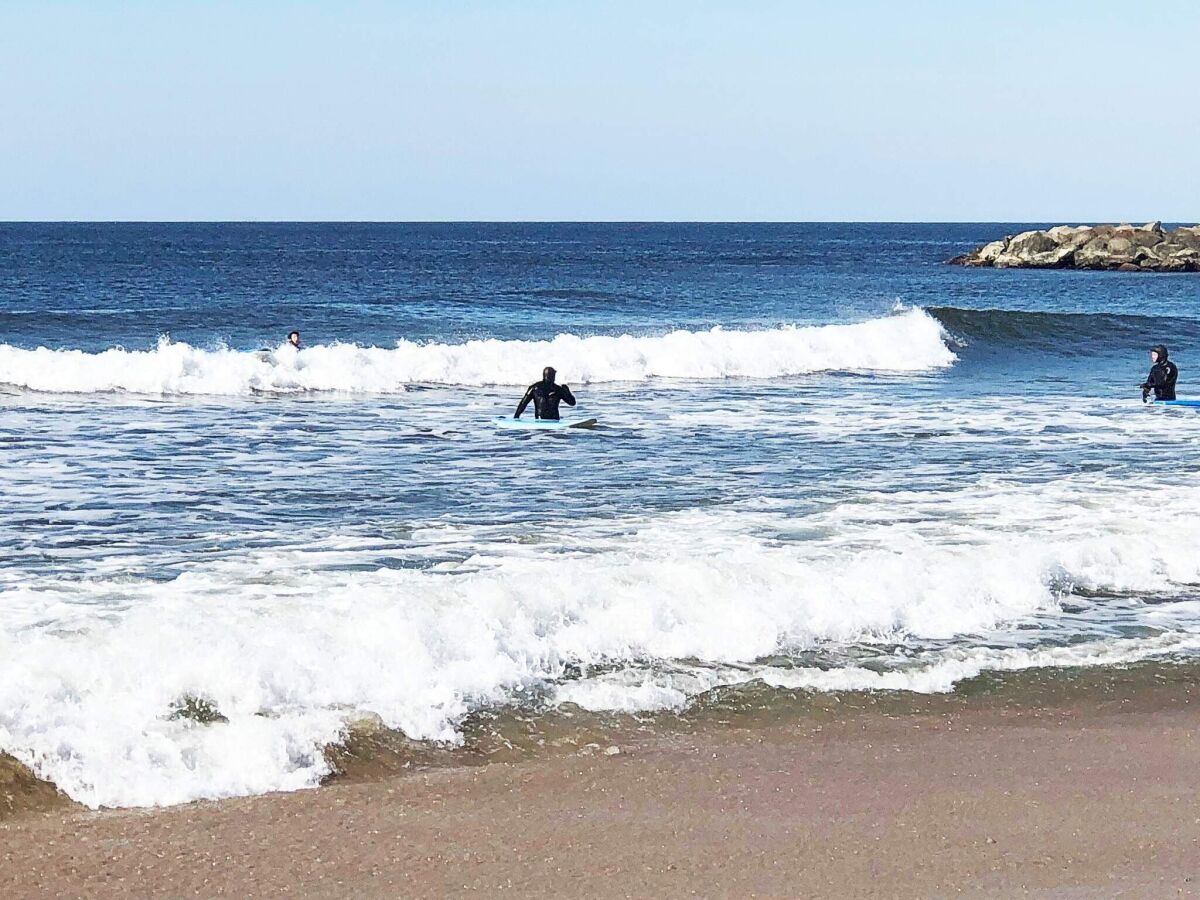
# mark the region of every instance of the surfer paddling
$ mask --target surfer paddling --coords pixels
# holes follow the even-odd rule
[[[542,380],[530,386],[518,405],[513,418],[519,419],[529,403],[533,401],[535,412],[535,419],[560,420],[559,405],[561,401],[572,407],[576,406],[576,399],[566,384],[555,384],[556,370],[548,366],[543,371]]]

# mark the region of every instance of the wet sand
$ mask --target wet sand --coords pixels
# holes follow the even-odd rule
[[[478,896],[597,897],[1013,897],[1162,897],[1200,894],[1200,717],[1190,681],[1177,679],[1059,698],[1050,707],[985,700],[936,703],[905,715],[870,709],[752,728],[715,724],[685,733],[615,745],[621,750],[433,770],[375,781],[335,783],[319,790],[146,811],[31,813],[0,824],[0,897],[221,896],[393,897]]]

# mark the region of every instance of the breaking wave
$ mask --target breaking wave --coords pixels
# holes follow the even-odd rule
[[[887,496],[801,518],[737,511],[679,513],[635,522],[578,524],[563,551],[549,555],[503,531],[446,525],[422,531],[411,548],[373,548],[347,542],[293,550],[247,551],[198,566],[170,581],[112,578],[45,580],[0,591],[0,747],[83,803],[95,806],[156,805],[315,786],[329,769],[320,749],[339,738],[349,716],[370,713],[415,739],[455,742],[468,713],[538,697],[592,708],[637,710],[682,705],[716,684],[755,679],[791,688],[943,691],[983,670],[1063,665],[1103,665],[1197,649],[1200,638],[1200,605],[1193,599],[1200,559],[1177,553],[1144,527],[1139,503],[1154,503],[1182,547],[1200,540],[1196,489],[1084,483]],[[458,560],[431,567],[387,567],[377,558],[458,546]],[[1088,646],[1062,646],[1058,622],[1091,602]],[[201,697],[221,719],[210,725],[171,714],[183,697]],[[982,649],[946,649],[946,642],[965,635],[985,635]],[[700,670],[664,684],[654,673],[679,665]],[[825,538],[780,541],[779,534],[800,526]],[[959,511],[952,519],[930,520],[932,508]],[[809,652],[824,653],[824,665],[803,665]],[[1176,602],[1145,604],[1141,594]]]
[[[546,341],[475,340],[460,344],[398,342],[394,348],[362,347],[350,344],[319,345],[297,351],[287,345],[271,351],[206,350],[163,338],[154,350],[111,349],[91,354],[80,350],[24,349],[0,344],[0,383],[23,390],[75,394],[118,392],[153,395],[201,395],[242,396],[264,393],[338,392],[372,394],[400,393],[413,384],[472,385],[525,385],[547,364],[556,366],[563,381],[578,384],[665,379],[771,378],[829,371],[913,373],[950,366],[956,358],[943,339],[942,325],[918,308],[859,323],[754,330],[675,331],[661,336],[579,336],[565,333]]]

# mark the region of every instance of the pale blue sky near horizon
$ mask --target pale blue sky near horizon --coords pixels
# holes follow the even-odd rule
[[[0,0],[0,220],[538,220],[1197,221],[1199,192],[1200,4],[1168,0],[1142,7],[1110,0],[982,3],[630,2],[381,2],[138,0]]]

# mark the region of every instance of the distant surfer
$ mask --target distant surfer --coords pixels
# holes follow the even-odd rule
[[[1149,350],[1152,366],[1145,382],[1140,385],[1143,393],[1143,402],[1147,401],[1151,391],[1153,391],[1155,400],[1176,400],[1175,390],[1178,373],[1178,369],[1174,362],[1169,361],[1167,348],[1162,345],[1156,345]]]
[[[287,339],[288,343],[296,349],[300,349],[301,344],[300,331],[293,330],[288,334]]]
[[[560,420],[559,405],[561,401],[572,407],[576,406],[576,399],[566,384],[555,384],[556,370],[552,367],[546,367],[543,371],[542,380],[531,385],[520,402],[513,417],[518,420],[532,400],[535,410],[535,419]]]

